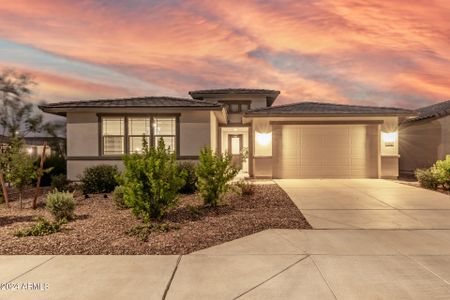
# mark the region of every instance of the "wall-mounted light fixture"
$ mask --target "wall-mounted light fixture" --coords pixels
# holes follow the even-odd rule
[[[382,132],[381,134],[382,140],[385,144],[385,147],[394,147],[394,144],[397,140],[398,132]]]
[[[270,144],[272,140],[272,133],[264,133],[256,132],[256,139],[257,143],[263,146],[266,146]]]

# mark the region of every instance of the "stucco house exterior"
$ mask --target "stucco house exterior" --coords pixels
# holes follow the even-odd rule
[[[414,118],[408,119],[401,123],[400,130],[400,154],[402,158],[400,162],[400,169],[402,173],[411,174],[418,168],[428,168],[437,160],[444,159],[446,155],[450,154],[450,100],[421,108],[416,111],[418,115]]]
[[[208,146],[218,152],[232,153],[234,161],[242,166],[242,171],[250,177],[263,178],[396,178],[399,173],[399,158],[398,125],[406,119],[415,116],[415,112],[399,108],[360,106],[313,102],[300,102],[287,105],[272,106],[280,91],[263,89],[238,89],[197,90],[189,92],[190,98],[150,97],[53,103],[39,106],[44,112],[67,116],[67,166],[69,179],[76,180],[85,168],[97,164],[113,164],[122,168],[121,156],[126,153],[139,152],[142,145],[142,135],[153,145],[161,136],[179,160],[197,160],[201,147]],[[248,154],[248,159],[242,160],[243,153]]]

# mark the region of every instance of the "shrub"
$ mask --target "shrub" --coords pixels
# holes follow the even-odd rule
[[[431,168],[427,169],[418,169],[415,171],[415,175],[421,186],[425,188],[436,190],[439,186],[439,182],[437,178]]]
[[[125,171],[123,175],[124,195],[124,199],[127,206],[133,209],[134,214],[146,221],[153,219],[159,220],[165,215],[168,209],[176,204],[178,197],[180,188],[184,185],[186,174],[184,171],[180,171],[177,164],[175,154],[166,149],[162,137],[158,143],[158,147],[149,147],[144,139],[142,154],[135,153],[130,155],[124,156]]]
[[[56,190],[51,192],[47,195],[46,202],[46,207],[49,212],[54,216],[57,221],[64,220],[71,220],[74,218],[75,202],[72,193],[66,192],[60,192]]]
[[[106,165],[98,165],[86,168],[81,178],[80,178],[83,194],[98,193],[111,193],[118,184],[117,180],[116,178],[120,175],[116,166]]]
[[[239,180],[239,181],[235,183],[239,195],[244,196],[250,196],[254,194],[255,190],[255,185],[250,181],[243,180]]]
[[[206,147],[201,150],[199,161],[199,164],[196,171],[198,178],[197,186],[205,205],[217,206],[225,193],[229,190],[230,186],[229,182],[236,176],[239,170],[232,166],[231,162],[232,158],[230,154],[222,154],[214,153],[210,148]]]
[[[439,183],[444,189],[449,190],[450,190],[450,155],[447,155],[445,159],[436,161],[436,162],[431,169],[432,172],[436,178]]]
[[[14,235],[18,237],[35,236],[42,236],[52,234],[60,231],[62,226],[65,222],[51,222],[41,217],[39,217],[36,224],[26,229],[21,230],[17,231]]]
[[[51,176],[51,187],[53,190],[55,189],[59,191],[68,191],[69,186],[69,182],[67,179],[65,174],[57,174],[59,175],[55,175]]]
[[[125,189],[124,186],[120,185],[116,187],[113,192],[112,197],[114,203],[118,208],[123,209],[127,208],[127,205],[125,204],[124,197],[124,193]]]
[[[52,182],[52,177],[58,175],[62,174],[66,174],[66,159],[62,156],[53,154],[45,158],[44,165],[44,169],[50,169],[51,171],[43,174],[41,178],[41,182],[40,185],[43,186],[50,186]],[[38,159],[37,159],[35,163],[36,167],[38,167],[40,162],[40,158]]]
[[[185,183],[182,187],[181,186],[180,193],[186,194],[190,194],[195,193],[197,189],[196,184],[197,184],[198,178],[196,174],[196,165],[192,162],[182,162],[180,163],[179,164],[180,172],[185,172],[186,174]]]

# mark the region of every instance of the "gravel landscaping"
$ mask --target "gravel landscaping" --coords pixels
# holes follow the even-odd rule
[[[24,209],[20,210],[17,201],[12,202],[12,208],[5,208],[4,203],[0,205],[0,255],[17,254],[88,254],[92,255],[111,254],[185,254],[229,241],[270,228],[289,229],[310,229],[311,227],[284,191],[274,184],[263,184],[257,186],[254,196],[242,197],[230,192],[224,199],[224,204],[216,208],[203,207],[201,200],[197,195],[185,195],[181,197],[179,206],[171,210],[164,221],[153,225],[147,236],[130,235],[129,231],[143,224],[127,209],[121,210],[115,207],[109,194],[107,199],[102,195],[96,195],[86,199],[80,195],[76,196],[77,207],[75,211],[76,219],[64,225],[64,231],[45,236],[15,238],[14,233],[34,224],[36,217],[41,216],[51,219],[50,214],[42,207],[35,210],[30,209],[32,199],[26,199]]]

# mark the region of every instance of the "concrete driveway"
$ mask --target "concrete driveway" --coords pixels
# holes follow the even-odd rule
[[[313,228],[318,229],[450,229],[450,196],[441,193],[402,184],[387,180],[367,179],[284,179],[275,181],[290,197],[302,212]]]

